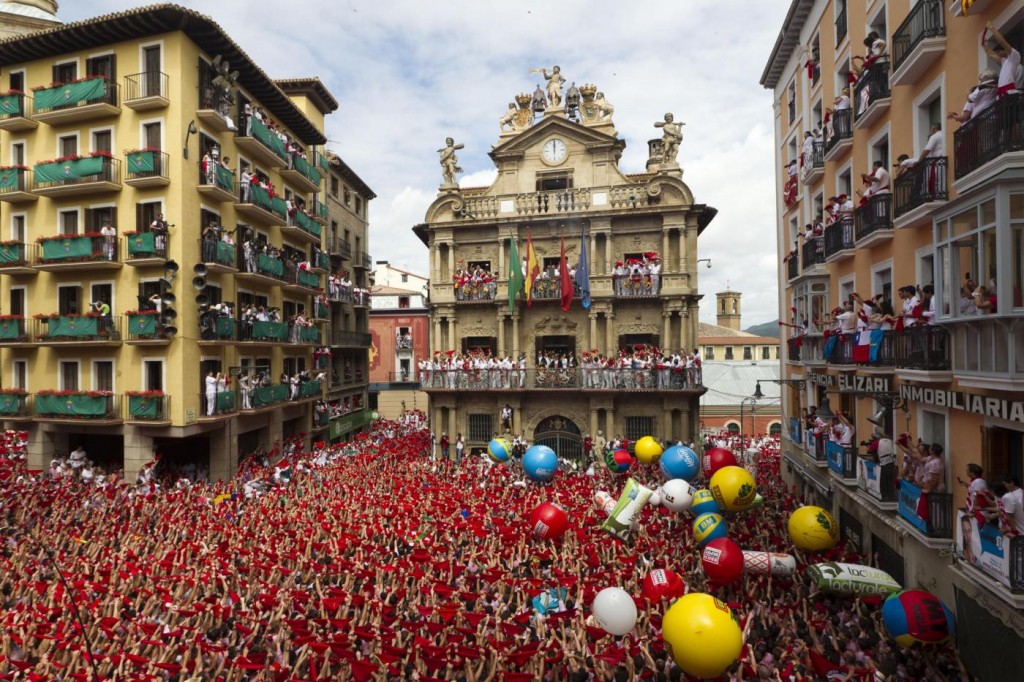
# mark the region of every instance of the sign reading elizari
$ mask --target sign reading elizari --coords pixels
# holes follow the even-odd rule
[[[841,392],[870,393],[885,393],[891,391],[889,377],[876,377],[847,374],[833,375],[813,373],[808,373],[807,378],[812,384],[829,388],[837,387]]]
[[[963,392],[929,388],[919,386],[901,385],[900,394],[903,399],[918,402],[970,412],[988,417],[1024,423],[1024,402],[1018,401],[1009,401],[1002,399]]]

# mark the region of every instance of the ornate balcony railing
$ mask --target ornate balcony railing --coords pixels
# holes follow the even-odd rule
[[[98,237],[73,235],[63,235],[59,238],[47,239],[41,243],[41,255],[38,261],[40,265],[47,265],[61,263],[101,262],[118,262],[118,245],[116,237],[107,238],[102,236]]]
[[[890,97],[889,66],[888,61],[876,61],[861,76],[855,87],[853,103],[856,111],[856,119],[860,119],[876,101]]]
[[[137,395],[128,394],[127,409],[125,417],[126,421],[157,422],[170,421],[170,396],[164,395]]]
[[[167,99],[169,95],[169,78],[167,74],[159,71],[147,71],[140,73],[124,76],[125,88],[124,97],[126,106],[131,106],[131,102],[138,100],[145,100],[158,98]]]
[[[855,249],[854,224],[854,220],[853,216],[846,216],[824,228],[824,257],[827,259],[843,251]]]
[[[565,369],[487,370],[425,370],[420,373],[422,388],[430,390],[464,391],[473,390],[564,390],[647,391],[702,391],[702,374],[700,368],[636,369],[597,369],[569,368]]]
[[[801,361],[801,352],[803,340],[803,337],[795,337],[787,339],[788,359],[792,361]]]
[[[1005,153],[1024,151],[1024,93],[1015,93],[1001,98],[965,123],[954,134],[954,179],[959,180],[974,171]]]
[[[925,39],[944,36],[946,32],[944,21],[944,13],[943,0],[921,0],[912,6],[906,18],[893,34],[892,42],[893,70],[897,72],[917,46]]]
[[[56,342],[67,343],[73,343],[87,341],[97,341],[112,342],[121,340],[121,316],[111,316],[106,318],[96,315],[75,316],[71,315],[60,315],[35,320],[33,337],[40,343]]]
[[[825,248],[823,235],[805,240],[801,247],[801,265],[804,270],[818,264],[824,264],[825,260]]]
[[[894,463],[881,464],[864,458],[858,458],[857,467],[857,478],[858,486],[864,493],[880,502],[891,503],[897,501],[896,468]]]
[[[863,206],[859,206],[855,211],[855,236],[857,241],[867,238],[878,232],[892,229],[892,203],[893,195],[889,192],[872,195]]]
[[[830,123],[831,129],[826,131],[825,150],[826,155],[842,141],[852,138],[853,133],[852,126],[852,109],[842,109],[833,112]]]
[[[805,440],[805,450],[808,455],[818,463],[826,464],[827,460],[825,452],[825,448],[826,438],[817,435],[808,430],[804,432]]]
[[[124,241],[125,261],[155,258],[165,260],[168,256],[170,237],[166,232],[158,233],[147,231],[124,235]]]
[[[893,185],[894,197],[894,218],[898,218],[927,203],[948,200],[947,172],[948,164],[946,157],[928,157],[895,179]]]
[[[0,273],[5,269],[30,267],[35,264],[38,251],[38,245],[14,242],[0,244]]]
[[[796,278],[800,275],[800,263],[799,258],[793,255],[786,260],[787,272],[787,279],[792,280]]]
[[[655,203],[641,184],[636,187],[618,186],[542,191],[496,196],[468,196],[464,200],[465,215],[475,218],[494,218],[505,215],[510,216],[543,215],[645,208]]]
[[[836,44],[838,47],[846,37],[848,30],[847,25],[848,27],[847,11],[844,3],[835,20]]]
[[[372,344],[372,338],[369,333],[359,332],[335,331],[332,337],[331,346],[337,348],[369,348]]]
[[[897,367],[906,369],[930,371],[946,371],[951,369],[951,347],[949,330],[941,325],[916,325],[894,334],[894,361]]]
[[[109,183],[121,185],[121,167],[119,159],[102,156],[90,156],[64,162],[57,162],[34,165],[34,190],[54,190],[69,186],[93,183]]]
[[[104,78],[98,77],[34,91],[34,115],[46,114],[53,111],[71,109],[96,104],[107,104],[115,107],[119,106],[119,85],[108,81]]]

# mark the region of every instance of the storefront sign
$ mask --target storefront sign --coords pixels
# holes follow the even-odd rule
[[[988,417],[1024,423],[1024,402],[1007,400],[965,392],[928,388],[919,386],[901,385],[901,398],[912,401],[970,412]]]
[[[890,381],[888,377],[863,376],[850,374],[843,374],[838,376],[838,384],[840,392],[869,393],[885,393],[891,391]]]
[[[822,374],[811,372],[807,373],[807,379],[811,384],[828,388],[828,387],[834,387],[836,378],[834,375]]]

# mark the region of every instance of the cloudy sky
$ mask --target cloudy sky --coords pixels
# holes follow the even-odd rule
[[[496,2],[475,0],[289,0],[283,3],[247,0],[177,0],[181,4],[212,16],[272,77],[319,76],[341,104],[326,126],[331,145],[379,195],[371,205],[370,255],[427,274],[427,251],[409,229],[421,221],[441,182],[436,152],[449,134],[466,145],[460,156],[464,185],[487,184],[495,173],[487,152],[497,141],[497,122],[515,93],[532,91],[539,81],[528,69],[559,64],[567,81],[595,83],[615,107],[615,126],[628,145],[620,164],[626,173],[644,170],[647,140],[661,135],[652,125],[668,111],[687,123],[679,159],[696,200],[719,208],[718,216],[699,241],[700,258],[712,258],[712,269],[700,268],[700,290],[713,302],[713,294],[728,285],[743,292],[744,326],[777,318],[771,94],[757,84],[790,0],[681,0],[630,3],[606,0]],[[59,17],[69,22],[141,4],[123,0],[77,0],[61,2]],[[702,308],[702,320],[714,321],[713,304]]]

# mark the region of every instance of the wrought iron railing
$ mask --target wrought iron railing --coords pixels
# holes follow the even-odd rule
[[[825,261],[825,248],[823,236],[818,236],[805,240],[801,247],[800,259],[802,268],[807,269],[817,264],[823,264]]]
[[[898,218],[925,204],[936,201],[944,201],[948,199],[947,171],[948,161],[946,157],[928,157],[907,170],[894,180],[893,186],[894,196],[894,218]]]
[[[824,227],[824,257],[827,259],[845,250],[851,250],[855,248],[854,227],[854,220],[853,216],[845,216],[839,220]]]
[[[892,206],[893,196],[891,192],[886,192],[872,195],[864,204],[855,210],[855,235],[857,242],[878,232],[892,229]]]
[[[639,391],[688,390],[702,390],[702,374],[699,368],[627,369],[568,368],[564,369],[533,369],[429,370],[421,371],[421,386],[426,389],[455,391],[472,390],[616,390]]]
[[[955,162],[954,177],[958,180],[1005,153],[1015,152],[1024,150],[1024,92],[1004,96],[962,125],[954,134],[954,146]]]
[[[892,43],[893,67],[894,71],[898,70],[923,40],[945,35],[944,13],[943,0],[919,0],[910,10],[906,18],[893,34]]]
[[[862,74],[855,87],[854,96],[854,103],[857,119],[864,115],[871,105],[877,101],[890,97],[889,66],[888,61],[876,61]]]
[[[827,154],[842,141],[847,139],[851,139],[853,134],[852,127],[852,109],[842,109],[833,111],[830,122],[830,129],[826,129],[825,152]]]
[[[951,369],[951,347],[949,330],[941,325],[915,325],[894,334],[894,362],[898,368],[933,371],[943,371]]]
[[[125,102],[134,100],[156,97],[168,98],[169,88],[169,76],[161,71],[148,71],[125,76]]]

